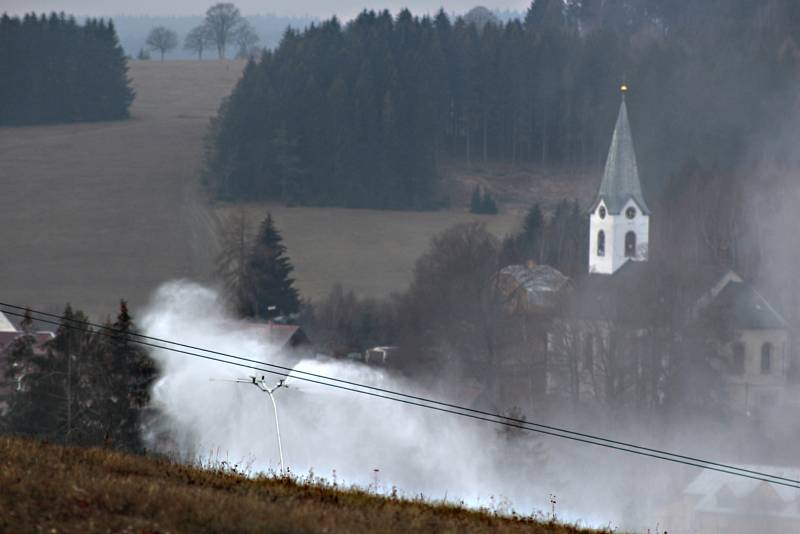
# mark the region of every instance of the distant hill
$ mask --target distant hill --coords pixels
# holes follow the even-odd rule
[[[499,517],[488,511],[473,511],[450,505],[435,505],[418,499],[408,500],[339,487],[317,481],[299,481],[295,478],[250,478],[243,475],[237,466],[222,462],[207,469],[199,469],[156,458],[128,455],[101,449],[68,448],[0,436],[0,488],[0,531],[5,532],[122,532],[326,532],[330,533],[363,532],[483,532],[548,534],[594,532],[554,523],[543,523],[532,519]]]
[[[142,16],[116,16],[112,18],[117,30],[118,36],[126,54],[135,58],[140,49],[146,48],[145,41],[149,32],[153,27],[161,25],[176,31],[179,38],[179,48],[167,54],[168,59],[194,59],[193,53],[183,49],[183,40],[187,33],[202,22],[203,16],[191,16],[160,17]],[[291,17],[272,14],[249,16],[245,17],[254,28],[260,39],[259,46],[274,48],[280,41],[287,27],[298,29],[303,29],[316,20],[310,17]],[[208,57],[214,57],[212,52]]]

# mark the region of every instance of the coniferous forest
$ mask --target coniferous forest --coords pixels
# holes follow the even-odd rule
[[[54,13],[49,16],[30,14],[22,18],[3,15],[0,19],[0,124],[13,125],[125,119],[129,116],[129,108],[135,96],[127,76],[128,67],[112,21],[91,18],[81,25],[72,17]]]
[[[224,199],[276,199],[291,203],[389,208],[430,208],[442,201],[437,185],[441,164],[495,161],[517,164],[597,169],[602,165],[619,102],[618,86],[624,81],[631,87],[628,100],[645,187],[657,194],[668,176],[692,160],[715,167],[732,168],[742,162],[749,137],[772,126],[794,99],[789,89],[797,74],[800,4],[787,0],[719,0],[699,2],[688,0],[535,0],[523,20],[477,26],[441,12],[434,17],[366,11],[346,25],[332,19],[301,32],[288,30],[279,46],[247,66],[242,80],[221,107],[208,133],[206,180],[217,196]]]

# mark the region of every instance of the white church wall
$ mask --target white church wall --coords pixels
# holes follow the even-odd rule
[[[590,263],[590,272],[609,274],[613,272],[613,223],[610,215],[606,213],[604,218],[599,217],[601,210],[607,210],[605,203],[601,201],[590,217],[590,249],[589,253]],[[597,255],[598,233],[601,229],[605,234],[605,254],[602,256]]]
[[[789,340],[788,331],[780,329],[739,330],[737,341],[730,344],[726,351],[731,365],[726,374],[726,382],[732,405],[743,413],[754,414],[762,409],[774,408],[785,404],[785,396],[790,364],[788,346]],[[733,346],[740,342],[744,349],[744,373],[735,373],[733,362]],[[769,372],[762,372],[761,367],[762,347],[768,343],[772,346],[771,366]]]

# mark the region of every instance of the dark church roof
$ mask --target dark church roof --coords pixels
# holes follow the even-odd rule
[[[605,202],[608,212],[612,214],[619,214],[630,199],[634,200],[645,214],[649,215],[650,211],[643,197],[627,110],[624,93],[612,138],[597,199],[593,205],[591,211],[595,209],[601,200]]]
[[[739,329],[782,329],[788,327],[785,319],[768,303],[766,299],[747,282],[732,282],[727,284],[713,301],[712,305],[728,311],[731,315],[735,327]]]
[[[687,267],[688,271],[681,276],[665,280],[655,278],[665,276],[665,272],[650,262],[629,260],[613,274],[608,275],[592,273],[580,280],[573,294],[571,303],[574,313],[586,319],[604,319],[647,322],[654,312],[664,320],[663,312],[673,310],[672,320],[679,322],[690,320],[696,311],[701,314],[717,312],[730,319],[732,327],[742,330],[755,329],[782,329],[787,327],[786,321],[752,285],[744,281],[729,269],[707,266]]]

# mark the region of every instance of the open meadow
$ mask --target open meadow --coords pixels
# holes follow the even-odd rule
[[[242,62],[132,62],[130,73],[137,96],[131,111],[132,118],[126,121],[45,126],[0,128],[0,178],[3,188],[0,198],[0,240],[3,250],[0,265],[0,290],[1,300],[59,312],[67,301],[95,315],[114,313],[119,298],[129,298],[135,309],[163,280],[179,277],[208,278],[215,248],[215,227],[201,197],[196,177],[201,165],[202,138],[209,118],[241,74]]]
[[[202,142],[208,121],[240,75],[244,63],[233,61],[131,61],[130,75],[137,95],[129,121],[28,127],[0,127],[0,178],[4,187],[0,200],[0,240],[4,245],[0,266],[0,300],[58,312],[67,301],[99,318],[114,312],[118,298],[127,298],[135,311],[161,282],[179,277],[210,281],[218,249],[219,221],[239,207],[208,202],[197,182],[202,163]],[[252,204],[245,206],[255,226],[269,208],[285,237],[299,287],[304,297],[320,299],[338,282],[362,295],[379,297],[405,289],[418,256],[425,250],[432,235],[459,222],[484,219],[492,231],[501,236],[518,226],[524,203],[495,217],[468,214],[456,192],[453,209],[439,212],[409,212],[290,207]],[[514,194],[503,192],[503,202]]]

